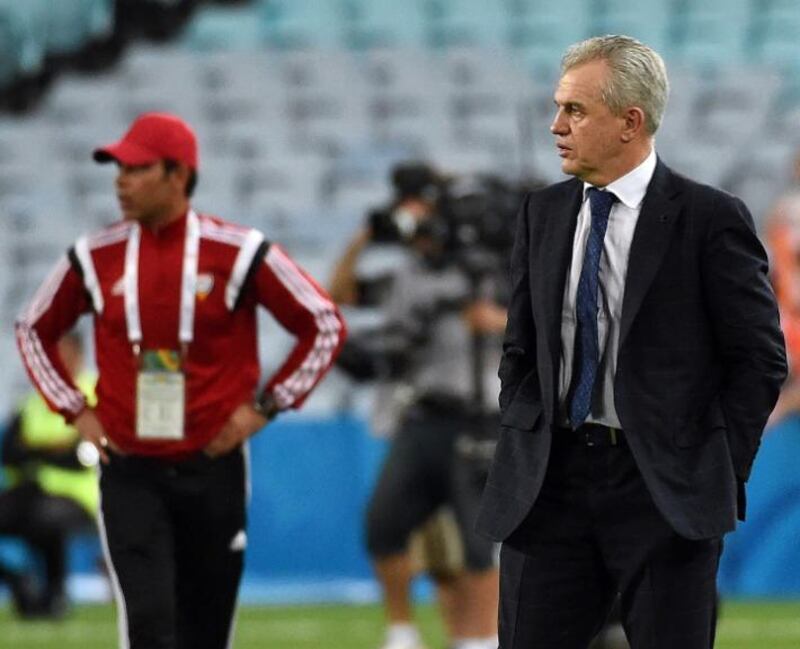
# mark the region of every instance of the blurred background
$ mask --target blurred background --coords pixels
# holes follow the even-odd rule
[[[673,89],[656,150],[676,170],[740,195],[749,206],[782,278],[784,321],[791,326],[800,285],[796,270],[800,237],[795,161],[800,145],[800,2],[793,0],[241,0],[0,0],[0,387],[0,413],[11,414],[30,388],[14,346],[13,321],[57,258],[78,235],[118,219],[112,169],[91,162],[92,148],[120,137],[136,114],[156,109],[178,113],[195,127],[202,150],[195,209],[259,228],[281,244],[322,284],[370,209],[390,199],[389,171],[400,161],[422,160],[453,176],[488,172],[514,183],[554,182],[562,178],[549,130],[560,55],[569,44],[594,34],[627,33],[655,48],[666,60]],[[355,384],[335,369],[300,413],[281,418],[252,443],[253,492],[244,602],[254,604],[371,603],[379,596],[361,540],[363,510],[387,443],[369,433],[375,389]],[[728,539],[719,580],[723,598],[785,600],[759,609],[733,603],[721,629],[720,647],[800,647],[800,559],[800,425],[791,386],[763,442],[752,480],[748,522]],[[70,543],[70,592],[77,601],[109,602],[97,539],[85,533]],[[274,629],[274,647],[336,646],[318,615],[290,612],[250,622]],[[333,634],[355,634],[340,646],[377,646],[381,617],[373,609]],[[32,626],[19,626],[8,613],[0,619],[0,647],[45,646]],[[273,323],[263,323],[261,346],[267,370],[283,356],[290,342]],[[0,558],[20,565],[31,559],[14,539],[0,538]],[[91,623],[112,629],[111,609],[101,608]],[[424,602],[430,589],[422,581],[417,594]]]

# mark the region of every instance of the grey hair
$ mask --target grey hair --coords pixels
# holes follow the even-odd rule
[[[650,135],[655,134],[662,120],[669,93],[669,84],[665,65],[660,55],[652,49],[634,38],[621,35],[607,35],[590,38],[570,46],[562,57],[561,66],[562,75],[570,69],[582,64],[601,59],[606,62],[610,70],[609,78],[601,92],[603,101],[615,115],[621,115],[626,108],[633,106],[641,108],[645,116],[645,128]]]

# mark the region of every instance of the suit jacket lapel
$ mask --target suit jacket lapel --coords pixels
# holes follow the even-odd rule
[[[555,203],[552,209],[547,209],[547,218],[540,245],[541,254],[537,258],[537,264],[531,269],[534,277],[539,278],[538,291],[541,298],[532,302],[539,307],[536,317],[536,322],[543,322],[546,338],[548,343],[552,382],[549,394],[545,394],[545,408],[554,408],[557,397],[560,364],[562,307],[567,274],[572,254],[575,229],[583,195],[582,182],[576,180],[565,185],[566,196]],[[543,385],[543,390],[548,389]]]
[[[644,200],[631,245],[622,308],[620,338],[620,349],[624,342],[637,313],[669,246],[674,226],[679,217],[681,204],[677,199],[671,171],[659,160]]]

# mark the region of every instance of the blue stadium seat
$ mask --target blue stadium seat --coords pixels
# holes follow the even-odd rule
[[[405,3],[394,0],[344,0],[342,7],[344,38],[348,47],[355,50],[361,50],[376,47],[407,47],[426,46],[430,43],[429,26],[418,2]]]
[[[23,5],[15,0],[0,0],[0,86],[11,81],[18,76],[34,76],[42,71],[46,52],[47,18],[47,0],[31,0]]]
[[[443,86],[442,70],[438,58],[428,52],[416,49],[386,50],[370,51],[362,63],[362,72],[367,84],[367,109],[369,113],[369,123],[368,130],[376,141],[401,145],[415,148],[423,145],[426,141],[440,137],[445,130],[442,125],[449,125],[450,116],[445,95],[441,90]]]
[[[679,0],[674,4],[673,35],[675,57],[681,61],[696,66],[712,68],[746,62],[749,54],[750,30],[753,8],[750,0]]]
[[[8,85],[16,79],[20,68],[17,52],[15,45],[16,37],[18,33],[17,27],[9,16],[0,12],[0,88]]]
[[[206,116],[203,111],[205,92],[201,79],[198,55],[186,49],[179,49],[172,47],[136,46],[129,49],[119,68],[122,89],[121,108],[122,120],[128,122],[143,112],[161,110],[176,113],[198,128],[205,122]]]
[[[720,15],[708,14],[688,14],[676,22],[672,51],[673,57],[683,63],[693,65],[699,68],[708,68],[713,69],[740,64],[746,61],[749,52],[748,43],[748,24],[746,20],[723,20]]]
[[[345,15],[341,6],[329,0],[257,0],[257,4],[265,29],[265,38],[270,45],[280,48],[327,47],[344,44],[343,27]]]
[[[692,124],[696,132],[690,134],[694,143],[707,143],[724,142],[730,144],[742,144],[757,133],[761,132],[778,92],[780,82],[777,75],[768,73],[758,68],[753,69],[742,66],[733,71],[705,78],[703,86],[696,96]]]
[[[437,48],[445,48],[469,45],[504,46],[508,43],[510,23],[508,16],[497,3],[484,0],[424,0],[423,6],[425,7],[431,31],[431,44]]]
[[[747,20],[754,9],[753,2],[749,0],[675,0],[671,6],[673,11],[691,16],[697,15],[701,16],[712,15],[727,22]]]
[[[638,39],[657,50],[663,56],[668,56],[671,44],[671,33],[673,26],[672,0],[642,0],[637,5],[636,11],[632,11],[629,0],[596,0],[592,16],[592,30],[594,34],[625,34]]]
[[[594,24],[593,32],[597,35],[606,34],[622,34],[636,38],[654,49],[665,58],[669,58],[672,51],[671,25],[668,18],[653,20],[644,14],[634,15],[615,14],[607,14],[598,18]]]
[[[232,8],[226,7],[205,6],[199,10],[190,22],[183,38],[184,42],[191,48],[199,51],[222,50],[251,50],[260,48],[264,42],[264,27],[257,8],[248,6]]]
[[[792,183],[793,162],[800,148],[800,142],[797,137],[786,137],[786,131],[781,131],[782,135],[781,139],[776,135],[765,141],[762,130],[753,138],[753,142],[746,142],[742,149],[748,153],[740,157],[723,184],[723,188],[739,196],[746,197],[747,206],[751,210],[758,229],[762,231],[764,219],[781,195],[777,188],[790,187]],[[797,112],[789,118],[796,122],[798,116]]]
[[[590,0],[564,0],[557,3],[531,3],[525,6],[530,10],[518,16],[512,23],[509,36],[510,43],[527,67],[539,77],[553,79],[558,73],[560,58],[568,46],[592,34],[592,5]]]
[[[769,11],[762,14],[754,20],[753,29],[753,53],[758,61],[767,65],[790,66],[797,64],[800,58],[800,3],[793,10],[786,9]]]
[[[94,40],[101,40],[111,35],[113,29],[114,7],[114,0],[68,0],[48,3],[46,45],[48,54],[57,55],[69,55],[75,53]]]
[[[507,56],[498,55],[483,48],[463,48],[449,51],[444,57],[444,88],[452,113],[452,123],[459,140],[471,142],[480,147],[495,150],[504,150],[509,158],[513,157],[520,138],[520,125],[534,97],[533,81],[529,75],[511,63]]]

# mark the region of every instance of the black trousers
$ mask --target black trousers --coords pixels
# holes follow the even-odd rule
[[[246,475],[244,453],[237,450],[227,455],[213,460],[201,454],[187,461],[171,463],[146,458],[113,456],[101,473],[101,525],[116,591],[121,645],[136,649],[225,649],[231,634],[239,584],[243,568],[246,518]]]
[[[502,545],[499,632],[500,649],[585,649],[602,626],[619,591],[622,621],[632,649],[708,649],[713,646],[716,620],[716,577],[721,549],[721,538],[693,541],[678,536],[657,511],[627,446],[590,447],[556,437],[542,490],[527,519]]]

